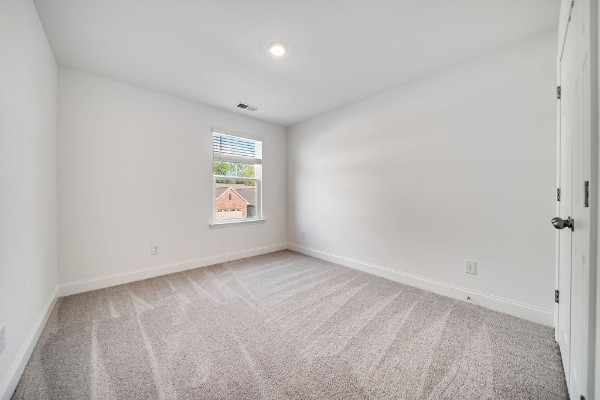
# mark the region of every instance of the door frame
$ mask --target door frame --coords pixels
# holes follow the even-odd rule
[[[589,26],[590,88],[589,117],[590,115],[590,211],[590,254],[588,254],[590,272],[589,295],[587,299],[589,307],[586,337],[588,353],[586,373],[587,388],[574,388],[576,399],[583,395],[585,399],[595,398],[600,400],[600,293],[600,273],[598,273],[598,249],[600,245],[600,223],[598,211],[598,200],[600,180],[599,161],[600,144],[598,139],[599,125],[599,109],[598,94],[600,90],[598,75],[598,69],[600,52],[597,47],[600,42],[598,27],[600,16],[599,0],[574,0],[575,6],[587,7],[589,14],[582,13],[587,19]],[[572,6],[572,0],[561,0],[560,14],[558,28],[557,75],[557,87],[561,84],[560,62],[569,24],[569,18]],[[557,101],[557,184],[560,178],[560,113],[561,109],[560,101]],[[556,237],[556,262],[555,271],[556,287],[559,288],[559,233]],[[555,304],[555,339],[558,340],[558,304]],[[558,216],[559,203],[555,203]],[[571,387],[568,392],[572,393]],[[595,381],[599,382],[594,386]]]

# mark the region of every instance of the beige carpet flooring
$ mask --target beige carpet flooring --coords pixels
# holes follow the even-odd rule
[[[289,251],[282,251],[72,296],[59,299],[16,390],[13,399],[415,399],[566,399],[567,394],[558,346],[553,339],[553,329]]]

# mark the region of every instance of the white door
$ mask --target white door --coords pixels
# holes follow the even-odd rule
[[[559,71],[561,92],[560,111],[559,183],[561,191],[559,206],[559,217],[568,222],[557,221],[556,227],[564,227],[559,234],[558,286],[559,294],[557,335],[563,361],[570,397],[579,399],[582,395],[587,397],[588,389],[588,372],[590,368],[588,353],[590,335],[588,323],[589,319],[590,279],[589,263],[590,247],[590,217],[589,198],[586,189],[590,179],[590,124],[591,120],[589,28],[589,0],[579,0],[571,3],[570,15],[560,59]],[[572,230],[570,224],[569,217],[572,217]]]
[[[572,141],[570,125],[571,121],[569,117],[572,113],[572,93],[569,89],[570,84],[567,79],[572,62],[567,59],[573,55],[568,51],[563,51],[560,61],[561,91],[560,114],[559,169],[559,183],[560,197],[558,209],[558,218],[567,219],[572,216],[572,172],[573,168],[572,159]],[[572,232],[569,227],[564,227],[559,231],[558,274],[558,286],[559,294],[557,335],[567,382],[569,386],[569,370],[571,335],[571,304],[570,300],[571,278],[571,260]]]

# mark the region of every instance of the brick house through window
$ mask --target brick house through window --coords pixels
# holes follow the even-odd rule
[[[216,217],[218,219],[252,218],[256,216],[256,187],[252,187],[241,184],[217,184],[215,195]]]

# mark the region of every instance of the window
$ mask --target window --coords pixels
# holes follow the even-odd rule
[[[215,222],[228,222],[260,220],[262,211],[261,203],[262,173],[262,141],[213,131],[213,161],[214,205],[213,214]]]

